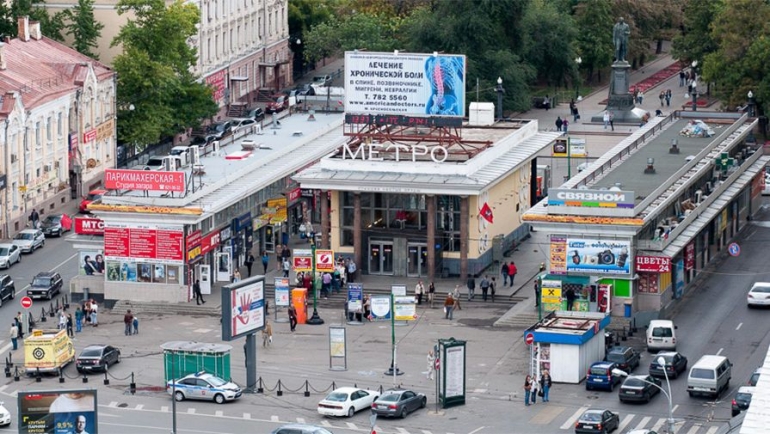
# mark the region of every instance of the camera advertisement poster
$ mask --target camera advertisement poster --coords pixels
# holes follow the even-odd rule
[[[566,242],[566,251],[564,267],[568,273],[611,274],[630,274],[632,259],[630,254],[631,250],[629,241],[619,240],[592,240],[568,238]],[[557,268],[562,268],[562,264],[555,264]]]
[[[49,391],[19,392],[18,396],[19,420],[19,433],[30,434],[34,433],[47,434],[68,434],[73,433],[98,434],[96,400],[96,390],[89,389],[87,390],[67,390]]]

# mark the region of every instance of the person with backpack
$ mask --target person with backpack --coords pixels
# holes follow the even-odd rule
[[[510,264],[509,263],[508,275],[510,282],[510,286],[513,287],[514,279],[517,272],[518,271],[516,266],[514,262],[512,260]]]

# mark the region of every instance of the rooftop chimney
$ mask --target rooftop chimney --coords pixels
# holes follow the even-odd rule
[[[41,40],[42,36],[40,26],[40,22],[38,21],[30,21],[29,24],[29,31],[30,37],[34,40]]]
[[[20,41],[27,42],[29,41],[29,20],[28,16],[18,17],[18,38]]]
[[[5,43],[1,42],[0,43],[0,70],[6,70],[7,68],[6,58],[5,49]]]

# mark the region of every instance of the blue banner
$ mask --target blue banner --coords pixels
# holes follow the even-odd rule
[[[361,283],[349,283],[347,286],[348,291],[347,294],[347,306],[348,312],[357,313],[363,313],[363,287]]]

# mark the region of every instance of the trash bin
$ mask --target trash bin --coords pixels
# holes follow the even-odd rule
[[[626,318],[630,318],[632,315],[632,302],[628,301],[626,302],[624,302],[624,315]]]

